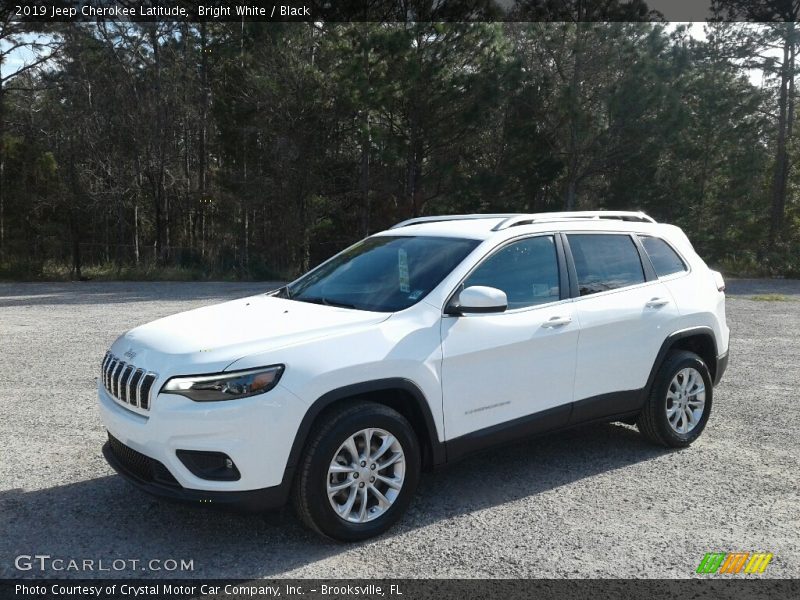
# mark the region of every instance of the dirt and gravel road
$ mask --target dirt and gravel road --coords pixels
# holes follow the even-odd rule
[[[708,429],[693,447],[676,453],[649,446],[632,427],[615,424],[592,426],[495,450],[425,477],[409,513],[387,536],[354,546],[323,542],[303,529],[289,511],[267,516],[242,516],[165,503],[138,492],[113,473],[99,453],[106,436],[95,404],[94,380],[104,351],[119,333],[138,324],[179,311],[264,290],[265,284],[191,283],[123,283],[0,284],[0,577],[42,576],[38,571],[20,572],[14,567],[15,556],[41,554],[75,560],[193,560],[192,573],[119,571],[96,576],[301,577],[690,577],[707,551],[773,551],[770,577],[800,577],[800,281],[729,281],[728,315],[732,330],[730,367],[714,398],[714,409]],[[773,292],[786,295],[783,301],[752,300]],[[93,573],[47,572],[49,576],[87,576]]]

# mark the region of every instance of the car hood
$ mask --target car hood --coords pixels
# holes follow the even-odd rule
[[[125,361],[158,372],[179,368],[183,371],[202,372],[220,371],[235,361],[249,355],[337,334],[348,329],[358,329],[385,321],[390,314],[340,308],[278,298],[264,294],[192,310],[160,319],[132,329],[117,340],[112,347],[111,352]]]

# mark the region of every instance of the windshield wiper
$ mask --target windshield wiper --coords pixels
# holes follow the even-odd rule
[[[321,297],[297,297],[291,298],[294,300],[318,304],[329,306],[353,309],[356,309],[356,306],[351,304],[328,299],[329,298]]]
[[[285,285],[270,292],[273,296],[288,299],[292,299],[291,296],[288,285]]]

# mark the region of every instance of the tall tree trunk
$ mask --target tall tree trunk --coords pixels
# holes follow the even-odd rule
[[[71,232],[73,252],[72,251],[73,259],[73,265],[72,269],[75,279],[80,281],[82,278],[82,270],[79,233],[73,216],[73,223],[71,228]]]
[[[135,263],[138,268],[140,261],[140,253],[139,228],[138,205],[138,199],[134,199],[134,251]]]
[[[573,45],[573,67],[568,89],[569,137],[567,144],[567,170],[564,195],[564,209],[570,211],[575,209],[577,202],[577,189],[579,177],[579,149],[580,89],[583,76],[584,44],[584,37],[583,28],[585,24],[579,22],[575,24],[575,41]]]
[[[3,261],[5,248],[5,211],[3,190],[4,172],[4,152],[2,152],[2,148],[0,148],[0,264]],[[2,144],[2,139],[0,136],[0,144]],[[0,129],[0,135],[2,135],[1,128]]]
[[[3,185],[4,181],[4,166],[5,148],[3,148],[4,132],[4,91],[2,83],[0,81],[0,263],[3,259],[5,250],[5,216],[4,193]]]
[[[410,116],[410,135],[407,162],[407,192],[413,218],[420,215],[420,196],[421,155],[419,139],[420,135],[418,119],[418,106],[413,106]]]
[[[566,211],[571,211],[575,208],[577,192],[577,183],[574,177],[574,173],[568,173],[568,179],[566,183],[564,202],[564,207]]]
[[[361,211],[361,234],[363,238],[369,235],[371,215],[370,188],[370,147],[371,143],[370,124],[370,118],[368,110],[365,110],[363,115],[361,147],[360,181],[362,206]]]
[[[779,110],[776,154],[771,193],[771,208],[768,244],[769,249],[773,249],[782,229],[784,220],[788,167],[788,159],[787,146],[791,132],[791,122],[794,112],[790,105],[790,95],[794,96],[794,87],[793,83],[794,73],[794,32],[795,24],[791,22],[786,24],[786,34],[784,38],[783,53],[779,99]]]
[[[409,114],[409,144],[406,169],[407,169],[407,192],[413,218],[419,216],[421,211],[421,183],[423,152],[423,146],[420,99],[424,96],[425,92],[421,87],[420,75],[418,75],[409,99],[411,103]],[[425,39],[421,32],[418,32],[416,38],[416,57],[418,74],[423,72],[422,56]]]
[[[202,91],[201,95],[199,149],[198,157],[199,161],[199,188],[201,201],[205,199],[207,188],[208,156],[207,154],[208,118],[210,99],[208,53],[207,31],[205,22],[200,22],[200,31],[201,69],[201,83]]]
[[[362,205],[361,210],[361,235],[365,237],[369,235],[371,218],[370,187],[370,163],[371,129],[369,104],[361,111],[361,147],[360,176],[361,198]],[[363,71],[369,82],[370,79],[370,64],[369,60],[370,48],[366,40],[362,38],[361,42],[362,54],[361,59]]]
[[[115,261],[118,272],[121,268],[123,259],[121,253],[125,241],[124,232],[124,211],[121,197],[117,199],[117,241],[115,251]]]

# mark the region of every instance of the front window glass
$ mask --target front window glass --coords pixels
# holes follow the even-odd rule
[[[559,299],[559,276],[555,244],[552,236],[538,236],[511,243],[486,259],[465,281],[464,287],[477,286],[486,286],[500,289],[506,293],[509,309],[516,309],[555,301]]]
[[[311,271],[283,289],[279,295],[295,300],[370,311],[393,312],[405,309],[422,299],[479,244],[476,240],[422,236],[377,236],[366,239],[340,254],[330,261]]]

